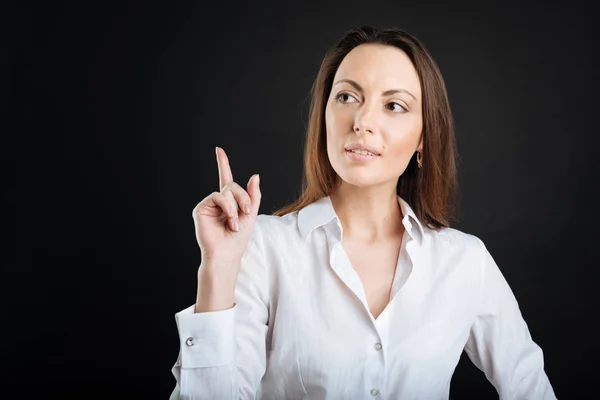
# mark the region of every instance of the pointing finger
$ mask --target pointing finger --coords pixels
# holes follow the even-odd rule
[[[219,174],[219,191],[226,185],[233,182],[233,178],[228,158],[225,152],[222,148],[216,147],[216,152]]]
[[[260,205],[261,200],[260,181],[260,177],[257,173],[250,178],[250,179],[247,185],[247,192],[250,197],[252,206],[251,206],[253,215],[257,215]]]

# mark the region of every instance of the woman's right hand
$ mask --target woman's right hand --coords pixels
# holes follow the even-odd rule
[[[259,175],[255,174],[250,178],[246,190],[234,182],[228,158],[223,149],[217,147],[216,152],[219,175],[219,185],[220,191],[212,193],[201,201],[193,210],[196,238],[202,254],[202,264],[208,263],[212,265],[224,265],[226,269],[233,268],[237,269],[248,242],[255,223],[260,205],[261,195],[259,184]],[[228,275],[227,271],[222,271],[223,274]]]

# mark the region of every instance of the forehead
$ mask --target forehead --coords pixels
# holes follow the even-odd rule
[[[419,76],[411,60],[405,52],[393,46],[376,44],[364,44],[356,47],[347,54],[340,65],[335,75],[334,81],[341,79],[351,79],[356,81],[367,91],[371,90],[384,91],[391,89],[406,89],[419,98],[421,94]]]

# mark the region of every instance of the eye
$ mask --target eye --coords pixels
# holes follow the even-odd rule
[[[395,102],[391,102],[386,105],[388,106],[392,105],[392,109],[390,110],[392,111],[400,113],[403,113],[408,111],[406,107],[403,106],[399,103]],[[395,106],[399,106],[394,109],[393,107]]]
[[[345,92],[341,92],[334,98],[338,101],[342,103],[347,103],[346,99],[351,98],[355,100],[357,99],[353,96]]]

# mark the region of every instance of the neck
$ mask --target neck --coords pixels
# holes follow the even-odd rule
[[[391,238],[401,234],[404,229],[402,222],[403,217],[397,197],[395,185],[385,188],[379,187],[359,187],[342,181],[331,193],[330,198],[336,214],[340,220],[344,233],[344,239],[356,239],[368,243]]]

